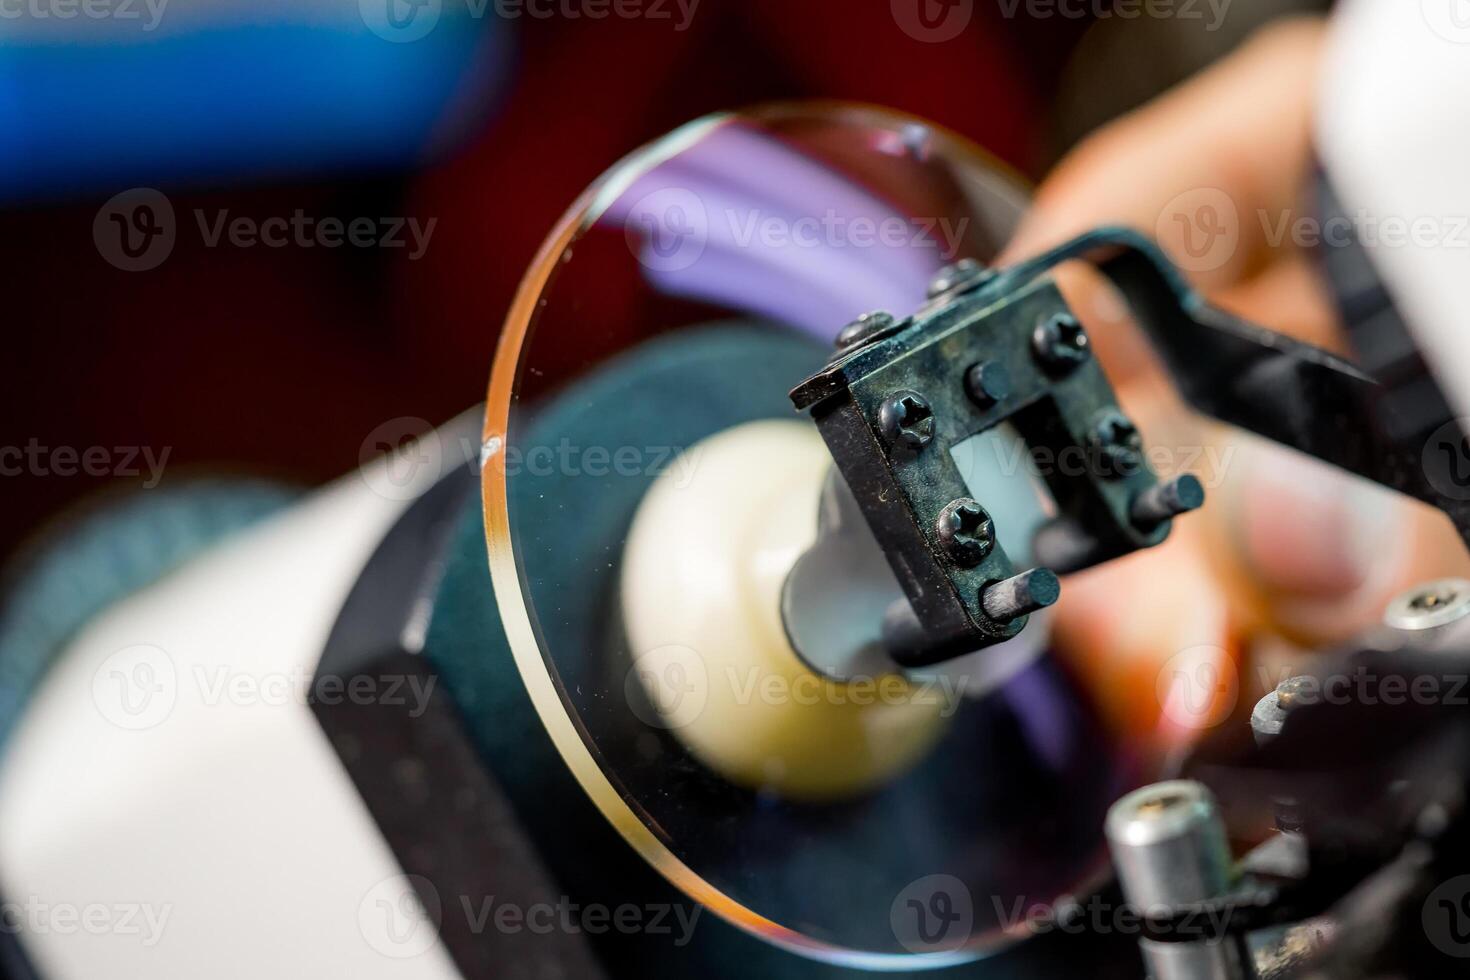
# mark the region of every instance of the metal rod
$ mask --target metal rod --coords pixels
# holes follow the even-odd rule
[[[1212,793],[1199,782],[1171,781],[1145,787],[1122,798],[1111,809],[1106,820],[1106,836],[1126,902],[1143,914],[1157,914],[1223,896],[1234,884],[1233,864],[1225,827]],[[1248,980],[1256,975],[1249,954],[1235,936],[1225,936],[1202,940],[1141,938],[1140,947],[1152,980]]]
[[[1045,568],[1036,568],[987,586],[981,596],[981,605],[988,616],[998,622],[1009,622],[1022,616],[1037,612],[1055,603],[1060,596],[1060,583],[1055,573]]]
[[[1130,516],[1133,522],[1140,530],[1149,531],[1179,515],[1198,509],[1203,505],[1205,496],[1204,488],[1198,479],[1190,474],[1184,474],[1165,482],[1159,483],[1141,493],[1133,500],[1130,510]]]

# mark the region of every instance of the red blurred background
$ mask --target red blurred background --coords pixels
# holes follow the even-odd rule
[[[497,42],[496,99],[480,100],[487,73],[469,71],[442,111],[446,120],[462,118],[463,106],[487,102],[452,144],[408,167],[360,169],[345,166],[287,179],[265,177],[164,186],[177,211],[229,209],[232,215],[398,216],[437,221],[422,258],[377,248],[212,248],[184,233],[166,263],[145,272],[122,272],[100,256],[92,233],[99,206],[122,187],[86,187],[16,200],[0,214],[10,371],[0,396],[6,446],[167,448],[166,479],[227,469],[315,484],[354,468],[367,434],[387,420],[410,415],[438,423],[481,399],[500,326],[521,274],[555,221],[589,182],[624,154],[695,116],[764,101],[815,98],[875,102],[939,122],[971,138],[1033,179],[1082,135],[1217,57],[1272,15],[1325,3],[1242,0],[1219,31],[1188,23],[1087,16],[1006,17],[1004,5],[979,1],[961,38],[930,44],[905,34],[898,20],[902,0],[702,0],[686,31],[656,19],[519,18]],[[0,554],[7,553],[83,497],[135,487],[141,478],[31,472],[1,478]],[[127,81],[98,97],[127,98]]]

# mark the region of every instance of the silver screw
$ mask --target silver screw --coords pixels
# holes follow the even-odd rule
[[[1385,624],[1396,629],[1413,631],[1433,629],[1457,621],[1470,613],[1470,580],[1448,578],[1422,584],[1397,597],[1389,604],[1385,613]]]

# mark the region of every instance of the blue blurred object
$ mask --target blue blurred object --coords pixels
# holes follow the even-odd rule
[[[379,170],[410,166],[457,139],[488,110],[507,75],[510,33],[491,4],[467,4],[452,15],[434,0],[89,0],[29,0],[5,6],[0,49],[0,198],[69,197],[139,185],[216,184],[334,170]]]

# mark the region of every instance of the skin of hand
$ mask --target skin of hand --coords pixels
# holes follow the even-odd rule
[[[1208,489],[1205,510],[1178,520],[1166,544],[1067,579],[1056,613],[1058,647],[1102,692],[1113,722],[1171,743],[1246,714],[1256,699],[1300,667],[1306,648],[1343,641],[1380,620],[1386,601],[1418,581],[1470,571],[1460,539],[1443,514],[1261,439],[1194,416],[1183,407],[1119,296],[1091,268],[1058,269],[1057,282],[1082,321],[1124,407],[1138,424],[1160,473],[1194,472]],[[1327,25],[1316,18],[1283,21],[1261,31],[1228,59],[1085,140],[1041,186],[1032,210],[997,264],[1007,265],[1102,224],[1123,224],[1153,236],[1213,303],[1264,326],[1339,351],[1344,350],[1330,298],[1312,255],[1292,232],[1312,216],[1312,102]]]

